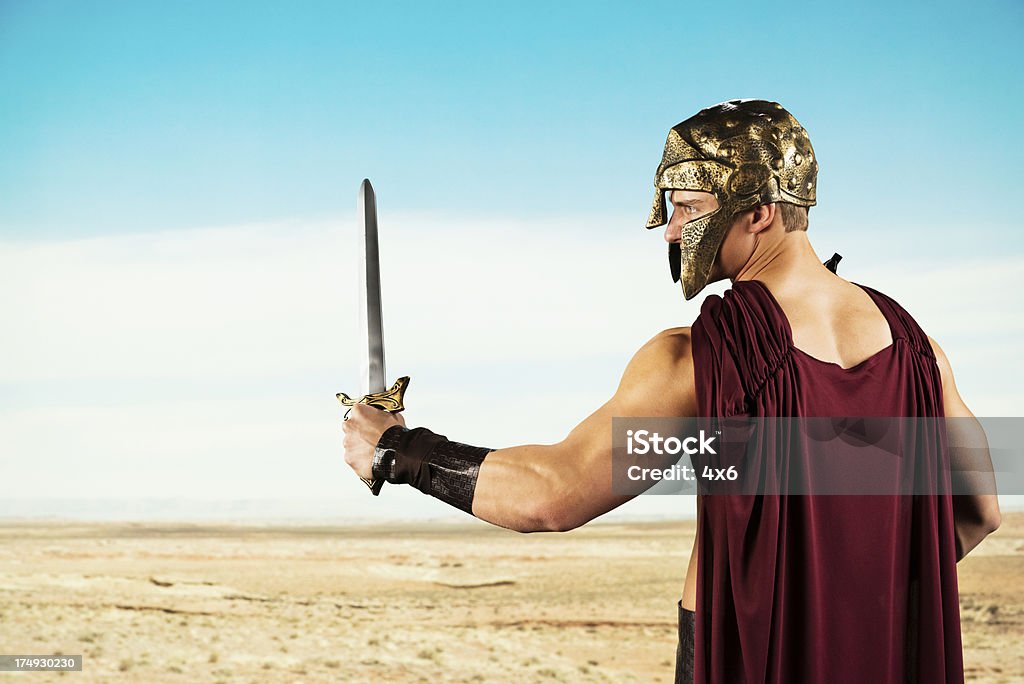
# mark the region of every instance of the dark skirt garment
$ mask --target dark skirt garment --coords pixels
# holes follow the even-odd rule
[[[675,684],[693,684],[694,680],[693,664],[694,660],[694,612],[683,607],[680,600],[677,604],[678,610],[678,643],[676,655]]]
[[[680,614],[681,637],[689,619],[694,619],[693,681],[699,684],[819,683],[842,684],[963,683],[963,669],[951,496],[786,495],[705,495],[698,535],[697,605],[694,615]],[[821,361],[795,348],[787,318],[767,287],[758,281],[738,281],[722,296],[708,296],[691,330],[699,417],[751,416],[943,416],[941,377],[927,336],[903,308],[883,293],[861,286],[888,321],[894,343],[850,369]],[[926,476],[944,478],[940,457]],[[946,458],[944,435],[939,429],[933,439]],[[680,644],[680,675],[685,675],[685,641]]]

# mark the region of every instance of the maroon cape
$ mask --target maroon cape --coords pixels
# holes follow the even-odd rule
[[[861,495],[704,495],[699,531],[695,649],[695,683],[827,682],[859,684],[964,682],[952,505],[950,495],[903,496]],[[789,323],[770,290],[760,281],[738,281],[722,297],[709,295],[691,329],[699,416],[893,416],[943,416],[941,379],[927,336],[907,312],[888,296],[861,285],[889,322],[894,343],[850,369],[814,358],[794,347]]]

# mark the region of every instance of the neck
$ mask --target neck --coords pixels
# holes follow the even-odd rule
[[[797,286],[805,290],[809,279],[826,278],[833,275],[823,265],[810,243],[805,231],[795,231],[781,234],[780,238],[767,245],[762,244],[755,247],[754,253],[748,261],[732,279],[735,282],[746,280],[758,280],[770,286],[772,290],[785,291],[791,286]]]

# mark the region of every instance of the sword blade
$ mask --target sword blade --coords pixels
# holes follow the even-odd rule
[[[377,216],[375,194],[368,179],[364,179],[359,190],[357,204],[361,227],[360,234],[359,307],[359,328],[361,356],[361,390],[363,395],[385,391],[386,384],[380,275]]]

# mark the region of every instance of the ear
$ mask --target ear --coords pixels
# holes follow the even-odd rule
[[[770,203],[754,207],[750,218],[749,232],[756,234],[768,228],[774,222],[778,212],[776,203]]]

